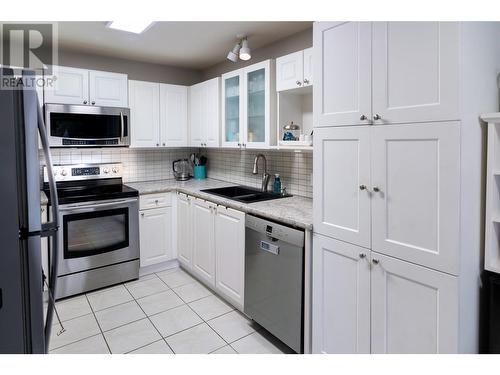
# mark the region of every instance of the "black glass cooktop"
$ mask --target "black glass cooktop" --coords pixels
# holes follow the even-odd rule
[[[77,203],[89,201],[93,201],[115,199],[131,197],[138,197],[138,191],[123,184],[122,185],[121,179],[107,179],[105,180],[73,181],[71,182],[58,182],[57,185],[59,204],[64,204]],[[48,198],[50,203],[50,193],[48,188],[48,184],[44,184],[44,191]]]

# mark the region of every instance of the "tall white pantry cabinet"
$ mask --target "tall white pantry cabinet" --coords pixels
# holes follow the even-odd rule
[[[493,23],[416,22],[319,22],[314,24],[313,48],[315,80],[314,87],[314,201],[312,339],[312,353],[474,353],[478,351],[479,300],[481,261],[482,154],[485,146],[479,117],[480,113],[498,111],[498,88],[496,77],[500,71],[499,26]]]

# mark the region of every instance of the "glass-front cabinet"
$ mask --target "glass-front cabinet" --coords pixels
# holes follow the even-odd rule
[[[275,73],[272,59],[232,72],[223,75],[223,114],[222,129],[223,147],[248,148],[268,148],[275,140],[271,131],[271,125],[274,120],[272,106],[275,96],[274,77],[270,77]]]

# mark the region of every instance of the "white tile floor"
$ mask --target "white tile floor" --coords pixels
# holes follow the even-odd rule
[[[55,319],[50,346],[50,353],[59,354],[95,354],[122,353],[141,354],[202,353],[225,354],[252,354],[291,353],[290,349],[209,290],[181,269],[177,268],[142,277],[138,280],[78,296],[61,301],[56,304],[66,332],[58,335],[60,328]]]

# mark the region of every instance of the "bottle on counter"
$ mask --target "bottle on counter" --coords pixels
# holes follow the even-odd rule
[[[275,177],[273,187],[273,193],[277,194],[281,194],[281,181],[280,176],[279,174],[275,174]]]

